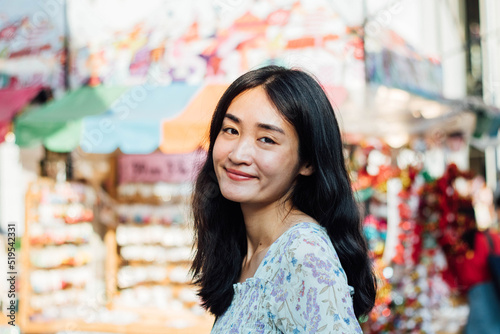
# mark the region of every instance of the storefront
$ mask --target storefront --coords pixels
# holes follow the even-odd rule
[[[202,310],[189,277],[192,237],[189,203],[194,175],[206,154],[208,125],[217,102],[229,83],[244,71],[266,64],[304,67],[317,76],[330,96],[342,128],[356,194],[364,215],[363,227],[378,276],[379,292],[373,313],[361,320],[365,333],[397,333],[404,329],[412,333],[458,333],[467,315],[467,306],[460,296],[447,263],[463,255],[463,245],[455,238],[476,219],[459,208],[476,208],[476,196],[487,198],[483,181],[469,174],[468,149],[476,134],[499,131],[464,100],[444,98],[445,73],[440,59],[421,54],[379,19],[382,11],[373,17],[380,27],[370,36],[362,31],[362,20],[355,20],[342,9],[325,3],[287,1],[281,6],[250,2],[235,6],[218,1],[197,6],[169,2],[147,2],[141,8],[118,1],[101,2],[88,0],[69,3],[67,14],[71,42],[68,50],[72,63],[68,73],[62,74],[62,21],[51,27],[52,53],[39,55],[40,61],[47,58],[57,59],[53,71],[42,79],[61,92],[63,77],[72,88],[45,105],[26,108],[15,120],[10,136],[22,149],[8,158],[28,164],[32,173],[26,192],[20,256],[18,324],[25,333],[91,332],[142,333],[209,333],[214,319]],[[492,223],[491,201],[480,204],[481,220]],[[16,70],[10,74],[26,84],[32,76]],[[415,3],[390,13],[391,23],[404,10],[411,11]],[[12,189],[22,176],[16,174],[8,185]],[[15,192],[2,189],[3,199]]]

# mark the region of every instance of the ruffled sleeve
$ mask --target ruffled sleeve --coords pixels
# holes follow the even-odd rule
[[[283,333],[363,333],[354,314],[351,295],[351,291],[337,255],[326,233],[322,233],[319,229],[308,229],[299,233],[294,233],[282,249],[277,271],[275,271],[275,276],[271,278],[272,290],[269,297],[270,315],[276,327]]]

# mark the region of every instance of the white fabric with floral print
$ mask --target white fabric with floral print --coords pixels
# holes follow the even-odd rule
[[[347,279],[337,254],[325,229],[315,223],[303,222],[292,227],[284,233],[272,244],[253,277],[242,283],[234,284],[234,295],[232,303],[225,313],[216,322],[211,333],[227,334],[232,333],[348,333],[363,333],[355,316],[350,292],[352,288],[347,284]]]

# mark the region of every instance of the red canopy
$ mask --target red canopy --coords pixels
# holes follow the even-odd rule
[[[33,86],[35,87],[17,88],[8,88],[0,89],[0,143],[4,141],[5,136],[9,129],[9,125],[12,119],[18,111],[19,111],[35,97],[39,93],[42,88],[41,86]]]

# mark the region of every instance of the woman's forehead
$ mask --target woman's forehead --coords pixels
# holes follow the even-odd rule
[[[291,124],[285,116],[276,106],[269,97],[266,91],[260,86],[242,92],[234,98],[226,111],[225,116],[229,114],[236,117],[242,121],[252,121],[273,124],[285,124],[294,128],[293,124]]]

